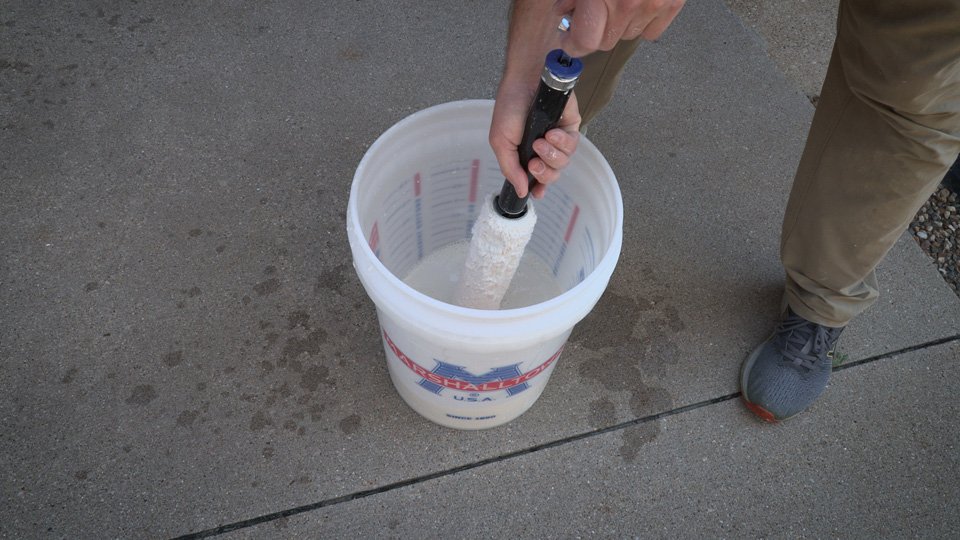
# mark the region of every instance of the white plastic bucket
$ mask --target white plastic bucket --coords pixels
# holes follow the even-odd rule
[[[468,238],[486,193],[498,193],[504,180],[487,140],[494,102],[480,99],[443,104],[417,112],[388,129],[367,151],[354,174],[347,215],[348,236],[358,277],[376,306],[389,372],[398,392],[410,407],[431,421],[454,428],[479,429],[501,425],[523,414],[539,398],[573,327],[589,313],[605,289],[620,254],[622,234],[622,200],[615,176],[597,148],[583,138],[561,180],[549,186],[546,197],[535,202],[538,221],[527,250],[544,260],[565,292],[549,300],[524,308],[495,311],[462,308],[423,295],[401,281],[422,258],[445,245]]]

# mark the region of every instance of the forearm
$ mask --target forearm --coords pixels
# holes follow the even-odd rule
[[[559,35],[557,29],[561,16],[553,10],[555,0],[515,0],[511,10],[506,61],[504,72],[504,79],[519,81],[535,89],[541,72],[546,54],[551,50],[559,47]]]

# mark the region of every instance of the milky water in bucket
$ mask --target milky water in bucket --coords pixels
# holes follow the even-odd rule
[[[389,376],[401,397],[415,411],[438,424],[461,429],[489,428],[508,422],[528,410],[541,395],[575,324],[588,314],[605,289],[620,253],[622,229],[622,203],[615,176],[597,149],[584,137],[560,180],[549,187],[544,198],[535,202],[538,221],[524,255],[536,258],[556,289],[529,306],[495,310],[466,309],[434,298],[403,282],[430,254],[457,243],[466,244],[486,194],[498,192],[504,180],[487,140],[493,101],[465,101],[440,105],[416,113],[387,130],[367,151],[354,176],[347,213],[348,236],[358,277],[376,307]]]
[[[440,248],[423,258],[402,281],[418,291],[439,301],[450,303],[463,268],[463,264],[471,246],[470,241],[465,239]],[[549,266],[538,257],[530,253],[525,253],[510,283],[500,309],[512,309],[530,306],[550,299],[562,293],[562,289],[554,279]]]

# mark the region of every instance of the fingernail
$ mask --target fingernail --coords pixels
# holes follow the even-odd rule
[[[547,135],[547,140],[554,144],[558,144],[561,140],[561,136],[557,133],[551,132],[551,133]]]
[[[530,172],[534,173],[535,174],[540,174],[544,172],[545,170],[545,166],[543,162],[539,161],[534,164],[534,166],[530,168]]]

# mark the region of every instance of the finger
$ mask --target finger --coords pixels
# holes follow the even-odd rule
[[[576,150],[580,136],[578,131],[569,132],[563,129],[557,128],[546,133],[545,139],[552,147],[561,152],[567,156],[571,156]]]
[[[503,136],[498,130],[492,128],[489,138],[490,145],[493,150],[502,174],[513,186],[518,195],[522,197],[526,195],[528,181],[526,172],[520,164],[517,146],[511,143],[508,137]]]
[[[558,180],[560,176],[560,170],[550,167],[539,157],[534,157],[529,161],[527,169],[536,180],[542,184],[549,184]]]
[[[553,13],[559,18],[560,17],[566,16],[572,13],[576,7],[577,0],[558,0],[554,5],[552,9]]]
[[[531,192],[531,196],[535,199],[542,199],[545,194],[546,190],[546,185],[538,183],[534,187]]]
[[[565,168],[569,165],[570,160],[568,155],[557,148],[545,139],[540,139],[534,142],[534,150],[547,167],[558,170]]]
[[[582,57],[601,48],[601,44],[604,40],[607,23],[607,15],[606,6],[601,2],[591,2],[578,5],[572,16],[570,30],[562,34],[560,40],[562,49],[568,54],[575,57]]]
[[[501,172],[506,180],[512,184],[517,194],[517,196],[521,198],[527,195],[529,181],[526,172],[519,163],[519,156],[517,152],[513,150],[512,154],[509,152],[499,153],[495,152]]]

